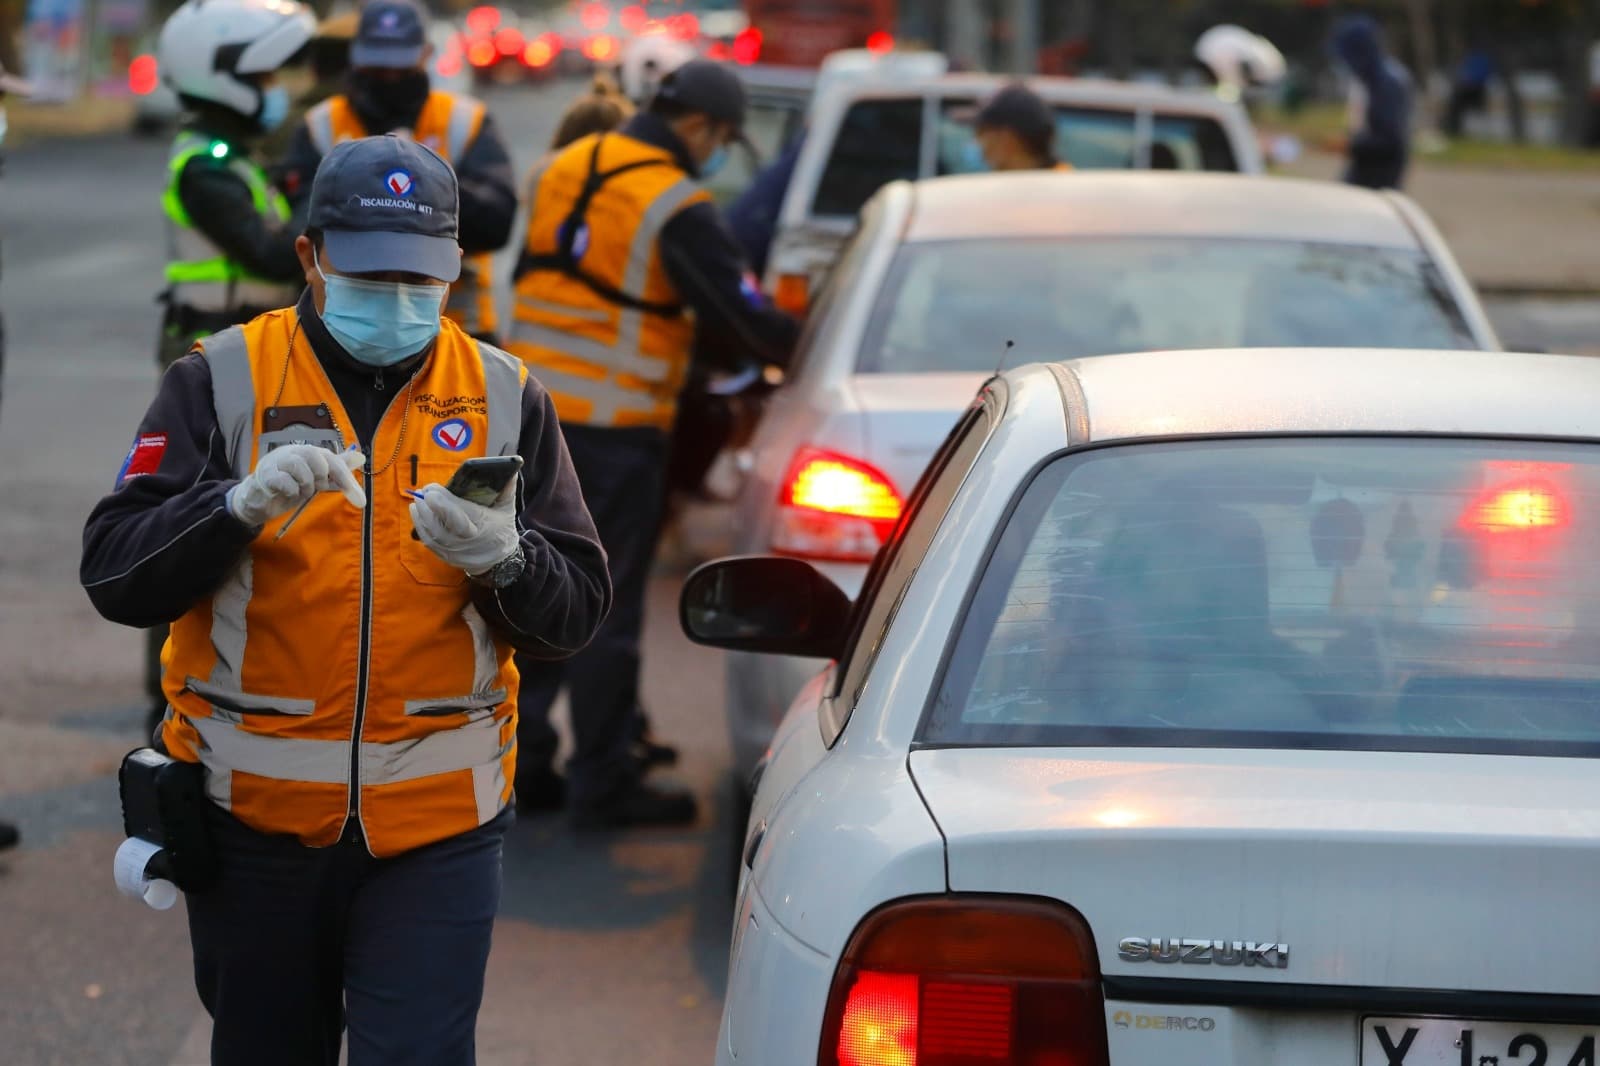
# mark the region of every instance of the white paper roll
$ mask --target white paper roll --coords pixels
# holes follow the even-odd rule
[[[127,838],[117,849],[114,859],[114,881],[119,891],[128,897],[141,899],[154,909],[165,910],[173,906],[177,898],[177,887],[168,880],[147,878],[145,871],[150,859],[163,849],[158,845],[138,838]]]

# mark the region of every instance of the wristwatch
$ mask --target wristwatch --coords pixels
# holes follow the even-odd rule
[[[470,575],[470,580],[481,586],[496,589],[504,589],[515,583],[525,569],[525,557],[520,545],[508,556],[487,570],[477,575]]]

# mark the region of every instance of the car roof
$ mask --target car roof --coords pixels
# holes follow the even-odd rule
[[[912,213],[904,241],[962,240],[1009,236],[1053,237],[1138,234],[1305,241],[1417,249],[1422,243],[1387,194],[1330,182],[1219,173],[1112,171],[1040,171],[966,175],[928,179],[914,184]]]
[[[1159,107],[1163,110],[1218,115],[1236,110],[1238,106],[1207,92],[1182,89],[1160,84],[1145,84],[1108,80],[1046,76],[1021,79],[1031,89],[1050,103],[1105,107],[1123,111]],[[950,73],[934,78],[913,78],[842,83],[839,88],[851,101],[867,98],[902,98],[932,95],[983,98],[1018,79],[1001,75],[968,73]]]
[[[1578,356],[1469,351],[1271,348],[1150,352],[1109,355],[1020,368],[1004,375],[1013,386],[1024,389],[1056,388],[1064,402],[1072,444],[1136,439],[1242,434],[1434,434],[1479,436],[1600,438],[1600,409],[1592,400],[1600,391],[1600,359]]]

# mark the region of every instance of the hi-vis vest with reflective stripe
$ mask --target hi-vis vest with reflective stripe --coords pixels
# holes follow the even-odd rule
[[[694,326],[661,262],[657,242],[663,226],[681,209],[710,197],[664,150],[615,132],[582,138],[555,156],[533,180],[524,261],[529,267],[515,284],[513,320],[506,348],[529,364],[550,393],[561,422],[601,426],[670,426],[690,361]]]
[[[470,830],[494,817],[508,801],[514,776],[517,675],[510,646],[496,637],[471,601],[468,579],[413,538],[406,490],[448,478],[464,458],[516,452],[526,368],[503,351],[479,344],[447,321],[427,362],[417,373],[405,412],[400,390],[369,444],[368,509],[358,511],[336,492],[320,493],[282,540],[274,536],[288,516],[269,522],[219,589],[175,622],[162,658],[165,694],[172,708],[164,726],[165,746],[174,758],[204,763],[210,798],[258,831],[294,835],[311,847],[335,843],[349,818],[358,820],[373,855],[392,855]],[[348,444],[350,420],[303,334],[289,351],[297,313],[288,307],[204,339],[221,439],[236,477],[248,474],[266,449],[301,440],[340,450]],[[445,421],[457,428],[457,449],[445,448],[433,431]],[[264,433],[269,410],[279,427]]]
[[[474,99],[436,91],[430,94],[410,135],[418,143],[436,152],[453,166],[465,154],[481,128],[485,113],[485,105]],[[492,293],[492,256],[486,253],[464,257],[460,278],[451,286],[445,314],[469,333],[479,335],[495,332],[497,322]],[[337,143],[369,136],[345,95],[335,95],[309,109],[304,118],[313,144],[324,157]]]
[[[271,185],[263,169],[223,142],[186,131],[175,140],[168,161],[168,182],[161,202],[168,222],[169,258],[164,272],[173,304],[206,313],[254,312],[283,306],[295,300],[300,288],[253,277],[193,225],[179,195],[179,179],[190,160],[201,154],[227,160],[229,170],[249,187],[256,212],[283,223],[291,217],[288,203]]]

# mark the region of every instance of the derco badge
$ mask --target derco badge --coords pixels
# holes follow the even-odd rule
[[[137,436],[119,471],[116,482],[119,486],[134,478],[155,474],[158,470],[162,458],[167,447],[168,439],[166,433],[148,433]]]

